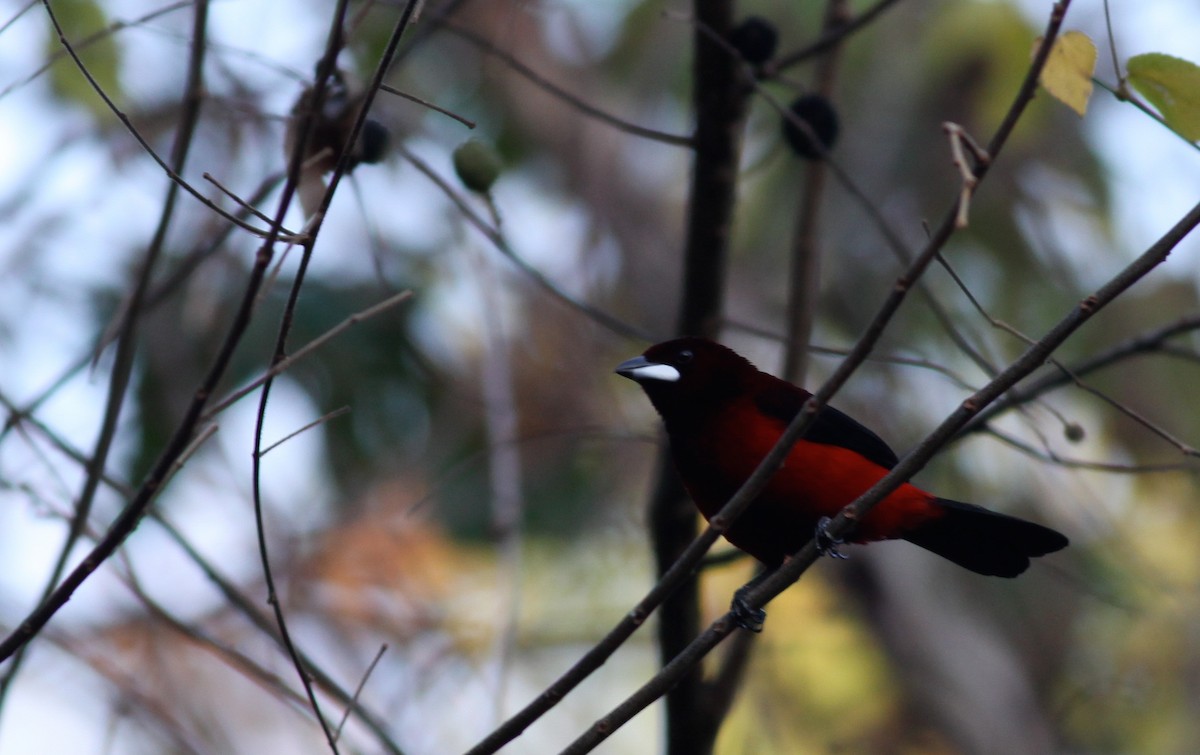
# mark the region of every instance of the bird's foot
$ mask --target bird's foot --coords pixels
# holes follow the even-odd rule
[[[837,546],[844,544],[844,540],[840,538],[834,538],[828,533],[827,528],[832,520],[828,517],[821,517],[818,522],[816,527],[814,536],[816,548],[819,555],[827,555],[832,558],[837,559],[845,559],[848,557],[838,550]]]
[[[767,613],[761,608],[751,608],[745,598],[752,585],[748,584],[735,592],[731,603],[730,610],[733,615],[736,625],[753,633],[761,633]]]

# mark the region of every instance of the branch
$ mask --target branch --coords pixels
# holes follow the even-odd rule
[[[419,104],[429,109],[439,113],[459,122],[469,129],[475,129],[477,125],[475,122],[468,119],[445,108],[439,106],[415,95],[403,91],[387,84],[381,84],[380,89],[389,93]]]
[[[125,113],[116,106],[85,66],[72,45],[66,38],[63,30],[50,5],[49,0],[41,0],[54,27],[60,42],[91,87],[141,147],[159,166],[171,181],[190,194],[211,210],[239,227],[265,239],[270,239],[272,244],[281,235],[290,238],[295,235],[283,230],[282,226],[266,230],[260,229],[229,213],[217,205],[180,176],[178,172],[166,163],[151,146],[133,124]],[[207,2],[201,2],[200,6],[207,7]]]
[[[811,339],[820,287],[821,251],[818,245],[819,232],[818,225],[827,174],[825,159],[818,159],[807,162],[792,242],[787,311],[787,335],[784,365],[781,378],[802,385],[807,371],[807,345]],[[841,44],[836,42],[828,48],[828,55],[821,59],[814,90],[828,101],[832,101]],[[827,5],[823,27],[826,33],[839,27],[848,11],[845,0],[830,0]],[[810,134],[809,140],[818,146],[821,140]]]
[[[992,381],[967,399],[891,471],[835,517],[826,530],[832,539],[845,538],[871,509],[923,467],[970,419],[1021,379],[1041,366],[1049,355],[1090,318],[1164,261],[1175,246],[1200,223],[1200,205],[1197,205],[1156,243],[1096,292],[1080,302],[1044,336]],[[658,674],[563,751],[564,755],[588,752],[635,715],[664,694],[737,626],[731,611],[721,617]],[[794,582],[820,557],[815,544],[811,539],[805,546],[744,597],[748,608],[760,608]],[[808,413],[811,399],[793,426]],[[1055,8],[1064,8],[1065,0]]]
[[[147,247],[125,310],[109,382],[104,412],[94,449],[85,468],[86,476],[66,536],[40,599],[43,603],[53,591],[66,568],[69,557],[84,532],[118,426],[132,374],[137,342],[137,327],[146,300],[152,274],[161,256],[167,233],[175,213],[179,184],[169,183],[155,233]],[[179,126],[172,149],[172,171],[182,172],[193,141],[203,99],[203,81],[202,77],[207,29],[207,0],[201,0],[195,4],[192,40]],[[14,658],[0,683],[0,707],[2,707],[13,682],[23,663],[23,649]],[[48,2],[44,0],[43,5],[62,41],[88,79],[94,81],[66,41],[59,23]]]
[[[838,44],[846,37],[860,30],[873,21],[898,1],[896,0],[880,0],[875,5],[840,26],[825,28],[818,39],[806,47],[770,62],[763,69],[763,78],[772,78],[783,70],[824,52]]]
[[[1131,357],[1161,350],[1166,340],[1178,335],[1200,330],[1200,312],[1182,317],[1174,322],[1133,338],[1069,367],[1070,373],[1081,377]],[[968,434],[986,430],[989,421],[1001,413],[1027,403],[1052,390],[1071,383],[1072,377],[1064,372],[1057,372],[1043,377],[1022,388],[1013,388],[1004,400],[996,402],[966,425],[959,434],[959,438]]]
[[[409,290],[398,293],[367,309],[353,314],[335,326],[276,363],[262,375],[243,387],[235,390],[208,410],[203,417],[204,421],[211,419],[273,378],[284,372],[328,342],[354,326],[392,309],[396,306],[412,298],[413,292]]]
[[[131,21],[116,20],[104,28],[74,42],[72,46],[77,53],[86,50],[94,44],[113,36],[118,32],[129,28],[141,26],[156,18],[193,5],[192,0],[180,0],[149,12]],[[56,51],[47,57],[45,63],[28,76],[12,83],[0,90],[0,99],[29,84],[48,71],[59,61],[71,55],[65,49]],[[0,35],[26,11],[38,4],[42,0],[32,0],[16,15],[0,29]]]
[[[270,621],[259,609],[256,602],[251,600],[226,578],[197,550],[187,538],[164,517],[152,509],[148,515],[183,552],[186,557],[197,567],[221,594],[228,605],[249,621],[251,625],[282,648],[282,642]],[[355,713],[374,734],[383,748],[393,755],[402,755],[400,748],[392,740],[382,719],[369,711],[352,695],[340,687],[328,673],[306,656],[302,656],[308,670],[324,692]],[[87,457],[34,416],[22,415],[21,420],[36,429],[52,446],[81,466],[87,466]],[[123,497],[131,498],[136,494],[129,486],[106,473],[101,477],[107,486]],[[15,407],[8,398],[0,394],[0,404],[15,412]],[[194,441],[178,460],[182,460],[194,445]],[[168,473],[177,472],[177,463]],[[197,440],[207,437],[202,431]]]
[[[501,254],[509,259],[518,269],[552,297],[584,315],[601,326],[621,336],[646,341],[653,340],[652,335],[637,326],[630,324],[599,308],[570,295],[517,253],[500,231],[478,214],[456,190],[426,162],[402,144],[397,144],[395,150],[439,188],[456,206],[470,225],[474,226]]]
[[[792,447],[804,434],[820,410],[869,356],[887,324],[917,280],[954,232],[957,209],[957,201],[951,207],[923,250],[896,281],[891,293],[853,349],[830,378],[809,400],[786,429],[772,449],[734,495],[709,522],[708,526],[680,555],[662,575],[654,587],[617,626],[570,669],[529,704],[469,751],[468,755],[493,753],[517,736],[604,662],[645,620],[650,612],[690,576],[713,544],[762,491],[782,464]],[[1038,78],[1059,30],[1069,0],[1060,0],[1052,13],[1045,33],[1026,77],[997,133],[988,148],[993,158],[1000,153],[1013,127],[1036,91]],[[677,682],[692,667],[676,656],[659,674],[677,674],[659,696]],[[615,729],[603,720],[587,736],[593,747]],[[992,163],[976,166],[976,176],[981,181]],[[764,587],[778,584],[772,576],[753,594],[765,594]],[[700,656],[720,641],[718,637]],[[835,537],[843,533],[830,531]]]
[[[730,0],[697,0],[692,3],[694,17],[692,79],[692,100],[696,120],[693,166],[687,209],[682,290],[675,333],[682,335],[715,335],[722,315],[744,125],[751,91],[745,84],[744,64],[739,55],[729,53],[726,40],[734,25],[735,3]],[[697,530],[696,510],[683,489],[665,449],[658,456],[655,488],[649,506],[649,520],[656,570],[662,584],[695,542]],[[702,711],[703,679],[697,667],[666,700],[666,751],[668,755],[698,755],[711,749],[718,723]],[[659,658],[664,664],[678,653],[700,628],[698,584],[692,563],[664,596],[658,629]],[[701,558],[711,543],[688,558]]]
[[[1196,449],[1176,438],[1167,431],[1116,399],[1085,383],[1080,375],[1074,372],[1060,361],[1052,357],[1046,361],[1052,365],[1079,389],[1091,394],[1114,408],[1175,447],[1186,456],[1200,457],[1200,453]],[[945,259],[939,256],[939,260],[962,291],[968,298],[980,316],[986,319],[992,327],[999,329],[1021,340],[1028,345],[1034,341],[1014,327],[992,316],[981,304]],[[1055,413],[1065,426],[1068,420]]]
[[[271,360],[273,367],[286,358],[286,343],[309,262],[329,206],[341,179],[349,171],[351,155],[381,83],[396,53],[401,36],[408,25],[418,0],[407,0],[377,65],[371,82],[365,93],[354,123],[344,143],[328,187],[315,214],[309,221],[302,245],[303,253],[283,314]],[[321,711],[303,658],[293,643],[277,593],[270,562],[261,494],[261,470],[266,409],[274,377],[269,377],[263,385],[256,420],[252,459],[252,490],[258,546],[268,601],[272,608],[282,644],[292,661],[331,751],[335,754],[339,753],[336,733]],[[307,148],[315,130],[316,116],[320,111],[343,41],[343,24],[349,0],[339,0],[334,12],[323,56],[319,62],[311,99],[312,107],[302,115],[289,163],[288,179],[277,217],[281,220],[299,180]]]
[[[530,68],[509,53],[499,48],[490,41],[471,31],[444,20],[440,25],[449,32],[471,43],[484,52],[498,58],[516,72],[537,86],[558,98],[571,107],[599,121],[626,133],[660,142],[677,146],[692,147],[694,143],[691,137],[676,135],[648,128],[635,124],[604,111],[583,100],[568,90],[553,83]]]
[[[145,480],[134,493],[105,533],[82,561],[62,582],[47,599],[31,612],[19,626],[0,642],[0,663],[8,659],[38,633],[71,597],[81,584],[113,554],[133,531],[159,493],[167,475],[182,452],[188,447],[205,406],[216,387],[227,371],[235,351],[249,327],[256,297],[272,259],[275,245],[284,233],[282,221],[295,191],[298,161],[283,190],[276,216],[257,253],[240,301],[225,336],[209,369],[200,382],[175,431],[168,440]],[[301,130],[307,135],[308,127]]]
[[[1035,447],[999,430],[990,427],[983,431],[1020,452],[1045,463],[1070,468],[1117,474],[1138,474],[1172,472],[1195,468],[1186,462],[1155,464],[1124,464],[1083,460],[1064,457],[1054,452],[1047,447],[1045,451],[1040,451]]]

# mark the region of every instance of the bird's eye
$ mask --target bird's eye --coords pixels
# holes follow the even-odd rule
[[[690,350],[682,350],[678,355],[677,360],[677,364],[682,365],[689,363],[694,357],[694,353]]]

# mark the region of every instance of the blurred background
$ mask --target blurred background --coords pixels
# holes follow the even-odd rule
[[[543,689],[623,617],[654,582],[645,515],[662,438],[648,401],[611,369],[676,328],[692,151],[676,142],[690,134],[694,23],[687,3],[566,0],[439,3],[429,0],[385,83],[473,122],[475,128],[392,92],[379,92],[371,112],[392,139],[382,163],[361,165],[338,187],[306,273],[287,346],[290,353],[404,290],[413,294],[335,335],[277,377],[264,417],[261,480],[264,528],[279,599],[295,644],[311,661],[324,714],[337,724],[354,694],[371,717],[350,714],[341,737],[348,752],[462,752]],[[1069,534],[1073,546],[1012,581],[980,579],[901,542],[848,549],[849,562],[822,562],[773,604],[716,747],[718,753],[927,752],[1091,752],[1188,752],[1200,744],[1200,518],[1195,447],[1200,446],[1200,245],[1190,238],[1159,268],[1073,337],[1056,356],[1068,366],[1117,352],[1110,365],[1042,395],[949,445],[918,478],[925,488],[1039,521]],[[152,467],[225,339],[262,241],[184,193],[173,212],[137,331],[135,356],[112,433],[101,432],[114,381],[114,336],[159,224],[169,180],[66,56],[42,3],[0,2],[0,398],[0,629],[8,635],[42,599],[88,485],[88,459],[104,459],[84,534],[65,557],[76,565]],[[79,589],[17,663],[0,664],[0,753],[328,752],[290,660],[274,640],[255,522],[252,459],[259,392],[204,420],[214,430],[177,471],[129,542]],[[971,206],[970,224],[945,250],[954,274],[936,264],[835,403],[904,453],[989,378],[980,361],[1001,368],[1074,307],[1152,243],[1200,199],[1200,153],[1147,115],[1098,89],[1086,118],[1039,93]],[[915,249],[960,190],[941,123],[952,120],[984,144],[1010,105],[1051,5],[1046,2],[898,2],[843,44],[831,97],[843,128],[832,155],[874,212]],[[231,213],[239,207],[204,177],[273,214],[289,114],[324,51],[332,3],[220,1],[209,4],[201,113],[182,178]],[[788,67],[749,98],[720,338],[769,372],[781,370],[791,242],[807,170],[781,139],[778,108],[815,85],[812,61]],[[96,82],[164,160],[178,134],[195,14],[193,3],[75,0],[50,4]],[[821,268],[807,384],[816,387],[863,330],[902,270],[860,198],[830,177],[820,212]],[[1116,86],[1113,60],[1153,51],[1199,61],[1200,8],[1185,0],[1111,4],[1112,41],[1100,2],[1075,2],[1065,24],[1097,42],[1097,79]],[[555,753],[657,670],[654,633],[647,628],[505,752]],[[267,370],[301,254],[282,245],[215,402]],[[368,81],[402,9],[397,2],[351,2],[341,67]],[[739,2],[734,16],[760,15],[778,30],[781,55],[819,37],[825,3]],[[744,558],[702,573],[702,616],[715,619],[753,568]],[[659,753],[662,712],[655,706],[618,731],[599,752]],[[453,152],[473,138],[501,169],[487,197],[462,186]],[[284,224],[298,230],[306,219],[295,203]]]

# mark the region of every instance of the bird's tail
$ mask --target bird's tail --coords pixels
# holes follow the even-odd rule
[[[945,499],[937,499],[933,502],[942,509],[944,514],[925,523],[902,538],[939,555],[971,571],[988,576],[1015,577],[1027,569],[1031,558],[1057,551],[1068,545],[1068,539],[1060,533],[1047,527],[1015,517],[991,511],[978,506]]]

